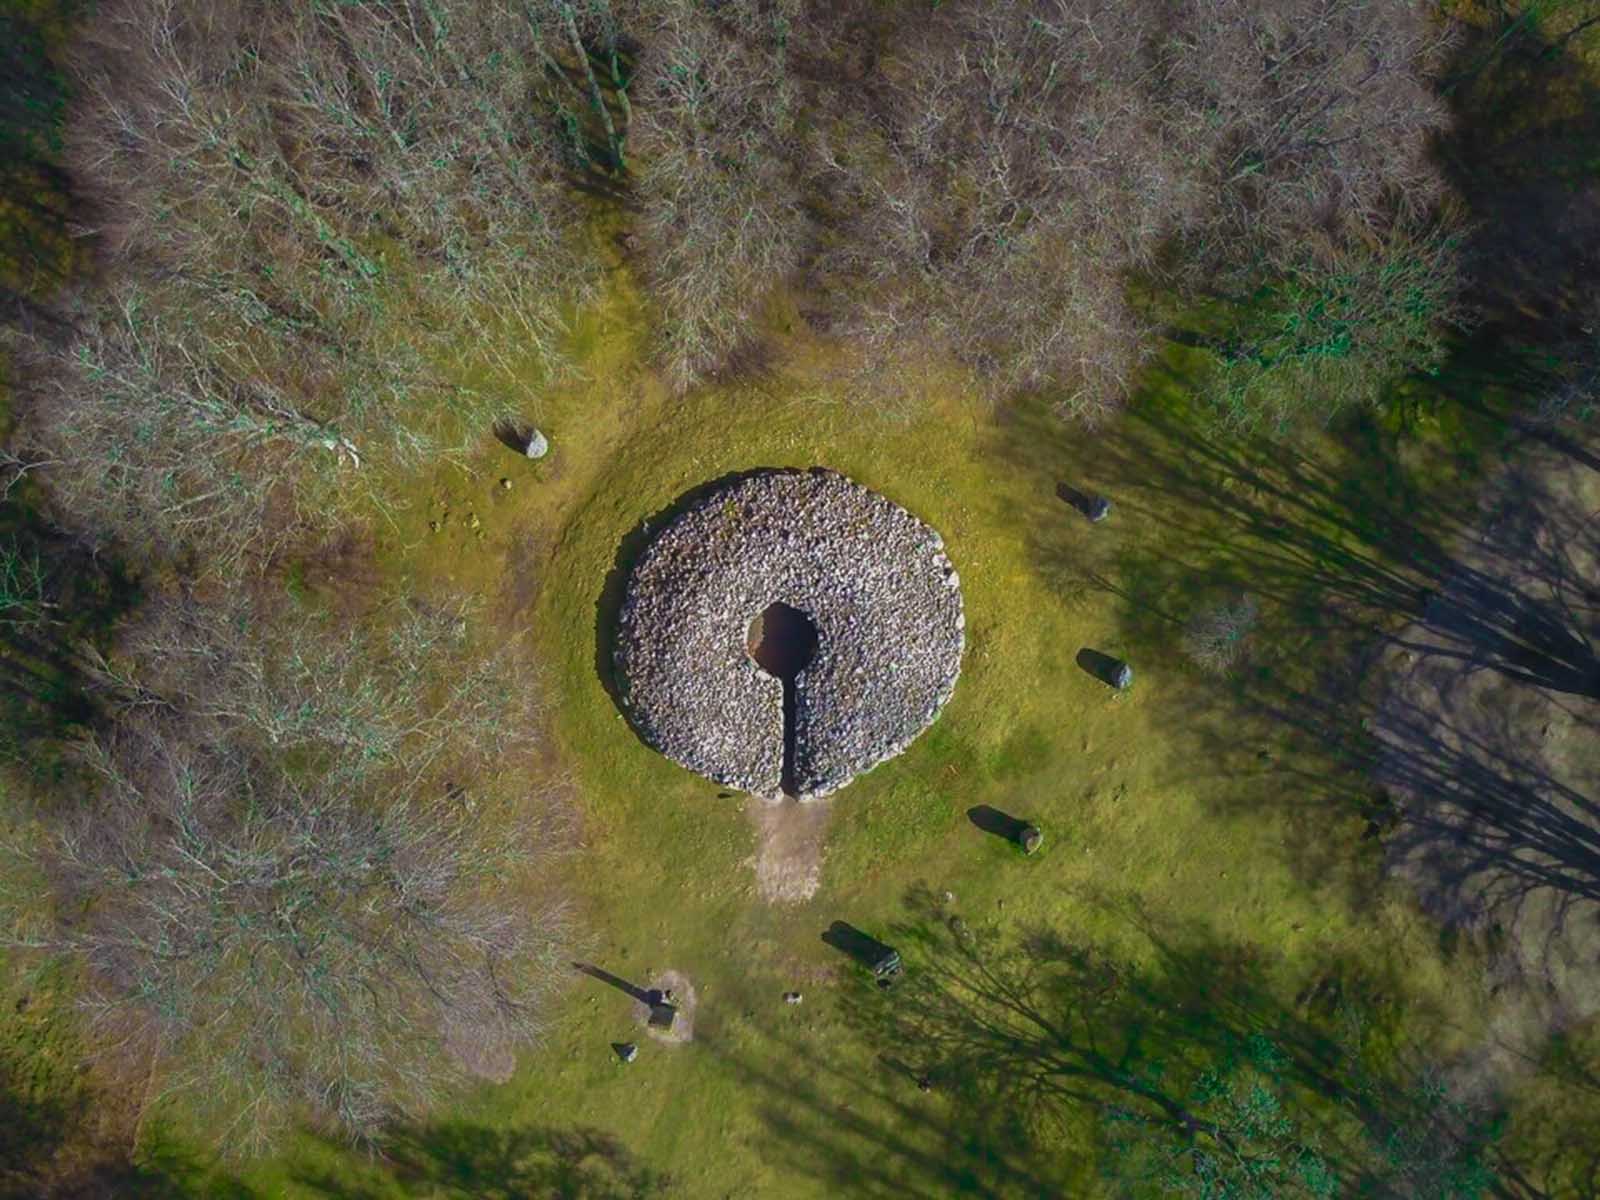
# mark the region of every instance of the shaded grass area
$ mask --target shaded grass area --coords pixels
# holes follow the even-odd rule
[[[1107,1136],[1134,1125],[1171,1130],[1178,1144],[1211,1124],[1206,1079],[1243,1056],[1271,1058],[1270,1085],[1285,1096],[1298,1134],[1349,1188],[1415,1166],[1441,1180],[1479,1154],[1478,1137],[1440,1139],[1425,1163],[1399,1163],[1383,1149],[1389,1132],[1411,1118],[1418,1099],[1406,1079],[1416,1068],[1394,1036],[1404,1020],[1388,1003],[1392,982],[1369,975],[1360,963],[1329,961],[1291,1002],[1263,972],[1266,960],[1258,948],[1212,939],[1202,921],[1151,918],[1134,900],[1106,904],[1107,913],[1138,933],[1148,951],[1141,966],[1099,950],[1052,926],[1003,927],[996,923],[969,924],[930,891],[912,889],[892,935],[908,951],[909,979],[898,996],[851,985],[841,1003],[852,1030],[880,1047],[878,1078],[890,1086],[905,1077],[939,1098],[948,1141],[968,1147],[969,1192],[987,1195],[1082,1194],[1096,1176],[1136,1183],[1102,1152]],[[942,1171],[963,1161],[959,1151],[938,1161]]]
[[[69,236],[70,182],[54,159],[59,148],[59,124],[68,96],[54,58],[65,36],[65,6],[48,0],[12,4],[0,16],[0,317],[39,328],[50,334],[64,333],[68,322],[48,304],[52,293],[81,262],[81,252]]]
[[[1501,1166],[1519,1197],[1558,1197],[1562,1200],[1589,1200],[1600,1195],[1600,1029],[1593,1028],[1556,1035],[1547,1049],[1538,1074],[1517,1089],[1511,1126],[1516,1154]]]
[[[563,1200],[649,1200],[671,1194],[671,1178],[639,1162],[616,1137],[597,1129],[541,1126],[511,1130],[494,1130],[468,1124],[447,1123],[399,1131],[384,1144],[385,1164],[362,1171],[320,1173],[313,1169],[297,1176],[294,1183],[307,1194],[337,1200],[375,1200],[403,1196],[520,1200],[525,1197],[559,1197]]]
[[[1380,748],[1368,725],[1384,690],[1383,655],[1467,663],[1517,684],[1584,702],[1600,696],[1600,648],[1592,641],[1593,607],[1579,557],[1563,553],[1564,537],[1581,536],[1588,517],[1568,499],[1526,489],[1517,500],[1557,534],[1545,554],[1528,556],[1509,546],[1468,559],[1463,550],[1486,515],[1474,476],[1514,442],[1491,413],[1471,414],[1444,439],[1417,444],[1363,419],[1340,429],[1330,451],[1318,454],[1278,443],[1216,438],[1186,425],[1170,408],[1138,410],[1082,464],[1097,486],[1119,492],[1123,511],[1161,531],[1141,544],[1119,546],[1090,562],[1048,536],[1033,541],[1038,568],[1065,597],[1105,596],[1116,608],[1120,636],[1137,656],[1181,662],[1183,634],[1191,618],[1219,597],[1249,593],[1266,604],[1253,655],[1221,679],[1194,669],[1168,728],[1191,741],[1208,769],[1238,780],[1275,778],[1288,799],[1269,801],[1275,811],[1292,814],[1308,878],[1326,878],[1343,853],[1322,836],[1328,826],[1357,815],[1369,821],[1368,837],[1385,833],[1388,800],[1377,775],[1406,790],[1471,789],[1504,836],[1502,846],[1478,848],[1514,865],[1538,848],[1559,865],[1538,867],[1546,882],[1591,896],[1599,879],[1593,832],[1538,793],[1571,789],[1528,769],[1518,741],[1529,732],[1508,727],[1490,756],[1465,756],[1431,713],[1416,712],[1395,723],[1397,736]],[[1031,429],[1014,441],[1020,456],[1053,460],[1046,429]]]
[[[17,973],[7,961],[7,985],[0,993],[0,1196],[7,1200],[97,1200],[101,1197],[127,1197],[131,1200],[252,1200],[253,1193],[212,1170],[179,1139],[170,1139],[159,1125],[138,1133],[138,1095],[111,1093],[87,1056],[71,1011],[74,981],[57,969]]]
[[[39,513],[36,489],[17,486],[0,503],[0,720],[0,754],[40,784],[58,773],[61,740],[97,718],[97,701],[87,677],[95,647],[104,645],[117,621],[138,606],[139,582],[115,562],[102,560]]]

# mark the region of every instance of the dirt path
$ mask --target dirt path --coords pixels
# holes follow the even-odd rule
[[[832,810],[830,801],[812,801],[804,803],[789,799],[773,803],[752,798],[748,810],[757,828],[757,853],[746,863],[755,870],[758,894],[765,900],[777,904],[797,904],[810,899],[820,887],[825,837]]]

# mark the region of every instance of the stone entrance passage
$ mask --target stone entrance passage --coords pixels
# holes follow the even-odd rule
[[[819,640],[817,628],[803,612],[781,602],[774,602],[756,616],[749,628],[747,642],[750,655],[759,666],[782,683],[784,734],[781,788],[785,795],[796,796],[794,764],[796,743],[796,680],[815,655]]]
[[[937,532],[892,502],[831,470],[753,472],[707,491],[656,533],[630,569],[613,647],[619,705],[643,741],[693,772],[769,800],[821,798],[906,747],[932,722],[954,689],[964,648],[964,617],[959,580]]]

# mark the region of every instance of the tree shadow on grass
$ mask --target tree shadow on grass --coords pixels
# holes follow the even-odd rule
[[[351,1172],[349,1178],[301,1171],[295,1181],[312,1194],[335,1200],[370,1200],[401,1195],[438,1200],[524,1200],[547,1197],[565,1200],[650,1200],[670,1194],[671,1178],[640,1163],[614,1135],[596,1129],[543,1127],[510,1130],[490,1129],[460,1121],[395,1130],[381,1145],[381,1164]]]
[[[1267,1041],[1282,1058],[1272,1080],[1307,1145],[1314,1143],[1351,1185],[1476,1160],[1489,1133],[1470,1115],[1433,1111],[1396,1055],[1393,1077],[1373,1073],[1356,1044],[1364,1035],[1392,1042],[1395,1030],[1378,1020],[1360,1027],[1350,1013],[1391,1014],[1398,982],[1336,959],[1324,962],[1291,1004],[1277,999],[1285,987],[1268,956],[1212,938],[1198,925],[1157,922],[1133,907],[1124,911],[1153,954],[1142,966],[1037,927],[1017,934],[963,925],[925,888],[908,896],[906,918],[889,931],[907,954],[903,988],[883,993],[861,977],[848,986],[840,1001],[849,1039],[822,1046],[773,1030],[760,1056],[733,1057],[729,1063],[747,1086],[766,1094],[761,1110],[772,1136],[771,1158],[856,1197],[962,1194],[998,1198],[1088,1195],[1108,1170],[1106,1139],[1132,1122],[1163,1144],[1207,1136],[1206,1075]],[[1430,1142],[1401,1163],[1385,1162],[1381,1148],[1395,1128],[1422,1129],[1425,1115]],[[786,1071],[782,1063],[805,1061],[804,1073]],[[1407,1017],[1428,1028],[1428,1015],[1411,1011]]]
[[[1069,1195],[1082,1166],[1069,1154],[1043,1153],[1000,1112],[946,1104],[945,1081],[932,1093],[922,1093],[916,1085],[920,1061],[905,1054],[903,1047],[886,1048],[869,1072],[842,1066],[834,1049],[823,1050],[792,1032],[766,1029],[759,1055],[731,1056],[726,1063],[748,1092],[769,1136],[762,1157],[789,1172],[823,1182],[837,1194],[868,1200],[895,1200],[907,1196],[965,1195],[1005,1200]],[[842,1093],[851,1098],[843,1103],[831,1097]],[[788,1064],[806,1064],[802,1072]]]
[[[147,1149],[135,1161],[123,1137],[109,1136],[92,1110],[107,1099],[90,1091],[41,1091],[37,1081],[21,1077],[10,1061],[0,1060],[0,1200],[200,1200],[256,1200],[256,1192],[172,1146],[160,1145]]]
[[[1515,1196],[1541,1200],[1559,1196],[1563,1200],[1600,1200],[1600,1036],[1600,1030],[1591,1030],[1586,1037],[1556,1037],[1542,1065],[1545,1081],[1556,1083],[1556,1088],[1545,1087],[1526,1110],[1518,1115],[1521,1150],[1517,1161],[1505,1163],[1505,1173],[1516,1182]]]
[[[1494,678],[1507,688],[1547,697],[1585,737],[1600,733],[1600,588],[1591,576],[1597,533],[1592,513],[1572,495],[1545,488],[1536,474],[1512,474],[1482,503],[1477,486],[1452,480],[1450,462],[1423,479],[1401,465],[1394,439],[1359,419],[1344,427],[1344,455],[1315,459],[1287,444],[1207,432],[1182,414],[1150,402],[1077,456],[1024,411],[1003,434],[1000,450],[1031,468],[1090,472],[1119,498],[1115,537],[1043,519],[1029,525],[1035,567],[1071,602],[1111,599],[1120,637],[1139,658],[1161,666],[1165,678],[1143,690],[1177,745],[1186,779],[1209,778],[1227,810],[1281,812],[1303,877],[1319,886],[1343,876],[1357,905],[1368,895],[1385,840],[1435,841],[1458,858],[1460,875],[1501,874],[1509,887],[1553,887],[1571,895],[1600,899],[1600,808],[1581,781],[1555,775],[1519,724],[1391,698],[1388,676],[1395,657],[1426,667]],[[1250,594],[1263,602],[1256,653],[1230,674],[1208,674],[1183,660],[1183,632],[1209,594]],[[1365,838],[1374,854],[1351,853]]]
[[[75,730],[98,719],[102,697],[93,678],[93,647],[104,647],[115,625],[140,602],[139,581],[39,515],[34,489],[25,481],[0,498],[0,755],[18,763],[37,776],[49,774],[59,766],[54,749]]]
[[[68,92],[38,22],[18,12],[0,13],[0,200],[6,211],[0,234],[0,323],[12,324],[58,344],[72,331],[72,319],[51,303],[53,293],[67,278],[79,253],[68,228],[72,217],[83,216],[67,175],[57,163],[61,123]]]

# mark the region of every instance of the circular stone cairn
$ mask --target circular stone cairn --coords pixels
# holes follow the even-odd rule
[[[964,647],[965,621],[957,574],[936,532],[892,502],[833,471],[770,471],[743,477],[703,498],[661,530],[632,570],[620,615],[615,660],[623,707],[643,739],[670,759],[721,784],[776,801],[784,795],[785,683],[756,665],[746,641],[753,620],[777,602],[808,617],[818,636],[814,654],[793,678],[790,791],[800,801],[821,798],[904,749],[932,722],[953,691]]]

